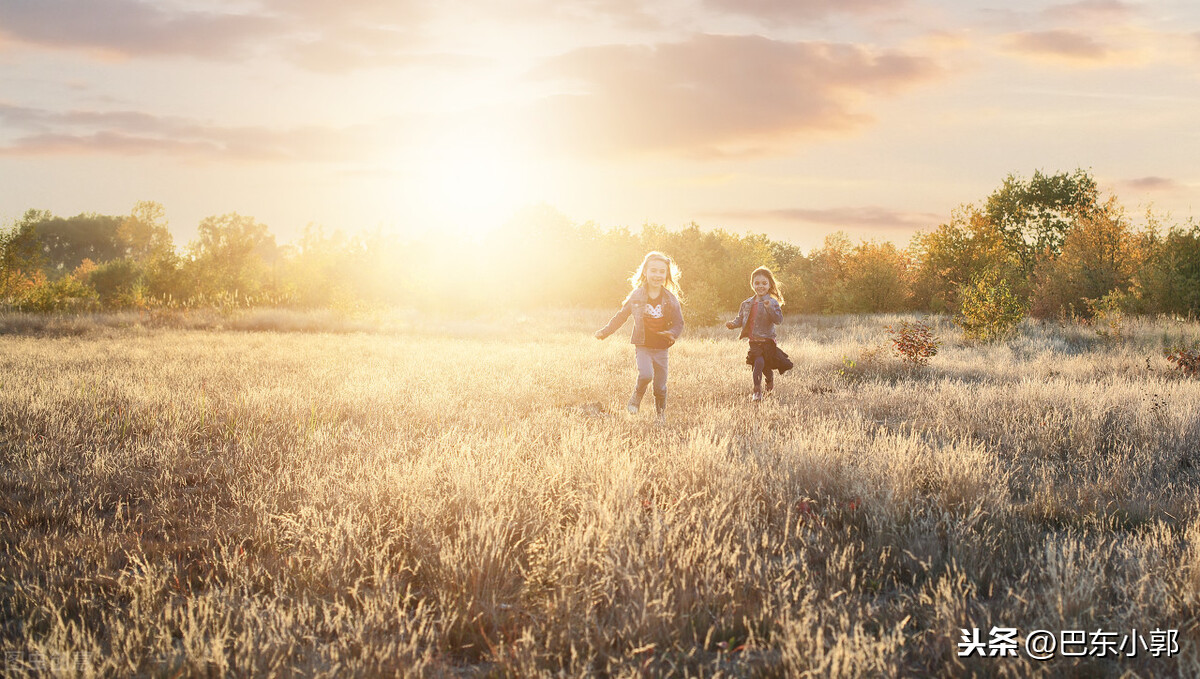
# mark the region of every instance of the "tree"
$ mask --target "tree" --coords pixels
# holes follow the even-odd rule
[[[784,241],[780,241],[768,240],[767,244],[775,264],[778,268],[777,274],[800,266],[800,261],[804,259],[803,253],[800,247]]]
[[[908,261],[906,255],[890,242],[881,243],[870,241],[857,245],[844,260],[842,277],[834,286],[829,299],[829,311],[836,313],[872,313],[898,311],[907,308],[909,287],[907,283]]]
[[[1163,313],[1179,315],[1200,315],[1200,224],[1190,222],[1187,226],[1173,225],[1161,236],[1154,228],[1143,234],[1139,244],[1142,264],[1133,275],[1133,286],[1138,311],[1149,313]]]
[[[31,231],[43,253],[43,268],[51,279],[62,278],[78,268],[85,258],[98,263],[123,257],[124,249],[117,237],[117,231],[124,218],[85,212],[70,218],[54,217],[48,212],[30,210],[19,224],[19,228]]]
[[[578,303],[593,307],[607,308],[621,301],[629,291],[628,277],[645,252],[639,237],[625,227],[603,231],[591,223],[586,223],[577,229],[577,241],[571,252],[573,265],[572,278],[578,292]],[[688,285],[689,299],[693,289],[689,281]]]
[[[953,321],[964,329],[965,338],[986,342],[998,341],[1012,335],[1026,314],[1026,304],[1022,298],[1014,294],[1008,282],[995,271],[985,271],[973,277],[960,291],[961,307]]]
[[[1054,259],[1059,254],[1071,223],[1078,217],[1093,214],[1100,208],[1096,182],[1087,171],[1077,169],[1072,173],[1059,173],[1047,176],[1036,170],[1028,182],[1010,173],[1002,186],[987,198],[985,208],[986,215],[999,230],[1007,250],[1015,256],[1025,274],[1031,273],[1038,257]]]
[[[983,272],[993,272],[1007,280],[1023,280],[1019,263],[1014,255],[1006,249],[1003,235],[988,214],[974,206],[964,205],[954,212],[950,221],[931,232],[916,234],[910,244],[909,253],[913,268],[912,277],[913,305],[919,308],[943,313],[958,309],[961,303],[960,293],[964,285]],[[1027,286],[1017,285],[1018,292],[1022,295]]]
[[[163,256],[167,251],[173,251],[172,238],[167,228],[167,222],[164,209],[161,204],[151,201],[139,201],[128,216],[123,219],[117,229],[115,234],[124,256],[140,262]]]
[[[31,274],[42,267],[45,258],[32,226],[43,219],[52,218],[48,211],[28,210],[22,218],[8,230],[0,230],[0,273],[19,273]]]
[[[236,293],[243,295],[254,295],[269,287],[272,281],[268,280],[269,267],[279,261],[279,249],[267,226],[258,222],[251,217],[231,213],[226,215],[206,217],[198,226],[199,239],[190,244],[189,268],[201,294]]]
[[[764,235],[750,235],[740,236],[721,229],[706,232],[693,223],[679,232],[662,232],[661,240],[646,242],[647,249],[660,249],[673,257],[685,276],[683,301],[689,322],[704,325],[716,323],[723,314],[737,308],[742,299],[750,294],[749,273],[760,266],[776,268],[769,239]]]
[[[100,305],[106,308],[125,308],[142,306],[145,302],[145,289],[143,283],[143,272],[134,260],[127,258],[121,258],[98,265],[87,266],[91,260],[85,260],[85,264],[76,272],[76,277],[87,283],[95,292]]]
[[[760,266],[776,269],[769,239],[763,235],[751,235],[741,236],[719,229],[705,232],[693,223],[681,231],[664,235],[660,248],[674,257],[689,282],[684,289],[686,305],[693,290],[701,295],[691,305],[701,312],[697,320],[701,322],[715,322],[718,314],[735,309],[750,292],[749,273]]]
[[[379,301],[379,290],[373,289],[371,277],[376,273],[365,237],[361,235],[351,238],[339,231],[328,233],[320,225],[308,224],[298,245],[287,258],[284,288],[291,299],[303,306],[348,309],[360,304]]]
[[[852,246],[846,234],[839,231],[826,236],[822,246],[810,252],[807,262],[802,271],[797,271],[801,276],[797,282],[800,294],[798,309],[806,313],[827,313],[833,310],[833,297],[835,289],[846,276],[846,263],[851,254]],[[797,303],[793,297],[792,304]]]
[[[31,278],[40,271],[44,256],[30,225],[50,214],[47,212],[29,210],[22,219],[7,230],[0,229],[0,301],[10,304],[18,300],[29,286]]]
[[[1035,275],[1035,285],[1031,313],[1037,317],[1048,317],[1065,310],[1089,318],[1092,313],[1092,305],[1111,292],[1127,290],[1140,263],[1137,238],[1114,199],[1110,199],[1101,209],[1077,217],[1067,231],[1059,258],[1039,262]]]

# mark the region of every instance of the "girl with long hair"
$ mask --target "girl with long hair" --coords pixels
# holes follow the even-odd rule
[[[638,376],[626,410],[631,414],[637,414],[647,387],[652,383],[658,423],[664,423],[667,391],[668,363],[668,350],[680,336],[684,326],[678,281],[680,274],[678,269],[668,256],[658,251],[648,252],[631,278],[632,290],[622,303],[622,307],[611,319],[606,326],[595,333],[596,339],[604,339],[620,328],[631,315],[634,321],[630,342],[635,346],[635,358]]]
[[[763,378],[765,374],[766,392],[770,393],[774,387],[773,369],[781,374],[794,367],[789,358],[776,344],[775,326],[783,321],[781,306],[784,302],[783,294],[772,272],[766,267],[759,267],[752,272],[750,279],[754,295],[742,302],[737,317],[726,323],[727,329],[742,328],[739,338],[749,339],[749,348],[746,361],[753,369],[753,389],[751,400],[758,403],[763,397]]]

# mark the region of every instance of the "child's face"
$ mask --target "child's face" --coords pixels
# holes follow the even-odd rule
[[[656,287],[661,287],[665,282],[667,274],[667,263],[657,259],[653,259],[646,263],[644,274],[646,279],[649,284]]]
[[[764,275],[761,274],[754,277],[752,281],[752,286],[757,296],[762,296],[767,294],[770,288],[770,280]]]

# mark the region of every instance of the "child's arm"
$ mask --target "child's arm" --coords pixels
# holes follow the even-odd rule
[[[632,299],[626,301],[620,310],[613,316],[605,327],[597,331],[594,335],[597,339],[604,339],[618,330],[630,316],[632,312]]]
[[[684,328],[684,322],[681,305],[677,301],[671,306],[675,317],[675,321],[667,331],[671,337],[672,343],[680,337]]]
[[[743,325],[744,321],[742,317],[742,309],[740,305],[738,314],[736,318],[726,323],[726,327],[729,329],[733,329],[741,327]]]
[[[681,306],[677,301],[673,304],[665,305],[670,307],[670,324],[666,330],[658,331],[657,334],[668,342],[667,346],[670,347],[676,342],[682,333],[684,326],[684,321]]]
[[[782,323],[783,317],[781,307],[778,301],[773,297],[767,296],[768,304],[768,308],[772,322],[777,325]]]

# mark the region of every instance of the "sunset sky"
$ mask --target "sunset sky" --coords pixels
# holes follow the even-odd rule
[[[1200,213],[1200,4],[1183,0],[1048,2],[888,0],[531,0],[475,2],[404,0],[0,0],[0,217],[6,225],[32,207],[66,216],[85,211],[125,215],[139,199],[163,203],[177,244],[186,244],[202,217],[236,211],[267,224],[281,241],[291,241],[311,222],[346,231],[381,228],[399,233],[448,228],[472,235],[503,222],[524,205],[549,205],[573,222],[636,228],[645,222],[766,233],[810,249],[833,230],[905,244],[913,232],[946,221],[955,205],[984,199],[1008,174],[1090,169],[1101,185],[1135,213],[1150,205],[1181,222]]]

